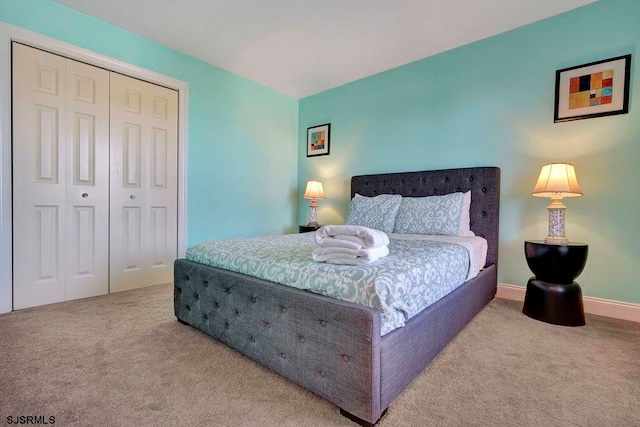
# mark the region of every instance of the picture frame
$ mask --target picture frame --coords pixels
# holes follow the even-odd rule
[[[627,114],[629,109],[629,99],[631,60],[631,54],[621,56],[563,69],[556,71],[554,123],[621,114]]]
[[[326,155],[330,155],[330,133],[331,127],[330,123],[307,128],[307,157],[313,157]]]

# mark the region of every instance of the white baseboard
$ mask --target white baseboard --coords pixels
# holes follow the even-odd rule
[[[522,286],[513,285],[509,284],[498,283],[496,297],[504,299],[519,301],[523,302],[524,300],[526,288]]]
[[[587,296],[583,296],[583,301],[585,313],[608,317],[640,323],[640,304],[636,304]],[[496,296],[500,298],[518,301],[524,301],[526,288],[521,286],[499,283]]]

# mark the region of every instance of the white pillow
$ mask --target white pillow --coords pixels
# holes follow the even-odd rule
[[[474,232],[470,230],[470,215],[471,195],[471,191],[464,192],[464,197],[461,215],[460,218],[460,225],[458,231],[458,236],[468,237],[475,236]]]

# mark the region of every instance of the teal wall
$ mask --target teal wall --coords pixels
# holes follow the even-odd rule
[[[296,220],[297,142],[297,115],[298,101],[253,82],[180,53],[147,39],[78,12],[49,0],[0,0],[0,20],[48,36],[154,71],[185,81],[189,84],[188,220],[188,244],[211,238],[281,233],[294,230]]]
[[[568,200],[567,235],[573,240],[589,242],[591,255],[580,281],[585,295],[640,303],[640,289],[635,270],[640,261],[640,231],[636,219],[640,208],[639,169],[640,133],[637,54],[636,46],[640,38],[640,2],[636,0],[602,0],[583,8],[355,82],[299,101],[48,0],[0,0],[0,20],[188,82],[189,86],[189,169],[188,206],[189,244],[210,238],[275,234],[294,230],[294,224],[307,222],[308,203],[299,196],[308,178],[322,179],[329,198],[320,202],[319,218],[322,223],[344,223],[351,175],[359,174],[498,164],[502,169],[500,282],[524,285],[530,275],[522,254],[522,240],[546,236],[546,200],[529,196],[541,165],[549,161],[572,161],[576,166],[585,197]],[[627,53],[634,54],[630,114],[558,124],[553,123],[554,70]],[[305,133],[308,126],[332,122],[331,156],[307,159]]]
[[[344,223],[348,204],[350,175],[487,165],[498,165],[502,170],[499,280],[504,283],[524,285],[530,276],[523,254],[523,240],[545,238],[548,200],[529,196],[542,165],[550,161],[569,161],[575,164],[584,197],[567,200],[567,234],[571,240],[587,242],[590,246],[589,261],[579,281],[585,295],[636,303],[640,303],[640,227],[637,220],[640,209],[640,69],[637,56],[637,45],[640,40],[640,0],[601,0],[588,6],[303,99],[299,106],[298,189],[302,192],[306,179],[317,178],[323,182],[328,199],[321,201],[318,216],[321,223]],[[630,114],[553,124],[555,70],[628,53],[633,53]],[[332,124],[331,155],[306,159],[306,127],[328,122]],[[308,200],[299,199],[298,222],[306,222]]]

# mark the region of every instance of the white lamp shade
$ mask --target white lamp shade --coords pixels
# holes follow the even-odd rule
[[[321,182],[314,180],[308,180],[307,183],[305,192],[303,197],[307,199],[325,199],[325,196],[322,184]]]
[[[554,198],[561,197],[577,197],[583,195],[582,191],[579,186],[577,179],[574,165],[567,163],[550,163],[543,166],[536,184],[532,193],[533,196],[540,197]]]

